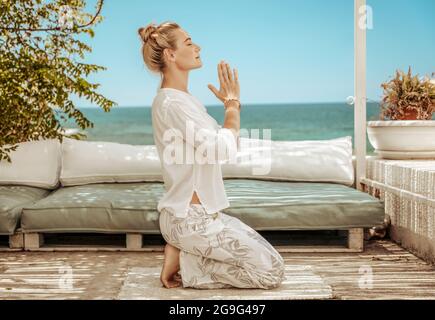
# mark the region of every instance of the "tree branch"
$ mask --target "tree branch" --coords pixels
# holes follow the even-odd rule
[[[26,31],[30,32],[47,31],[64,31],[73,30],[70,28],[64,28],[58,27],[44,28],[36,29],[28,28],[24,28],[4,27],[0,27],[0,30],[17,31]],[[93,24],[100,13],[104,2],[104,0],[99,0],[97,11],[91,20],[87,23],[86,24],[77,26],[77,28],[84,28],[89,26]]]

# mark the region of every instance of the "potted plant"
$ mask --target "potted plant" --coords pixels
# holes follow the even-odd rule
[[[432,113],[435,112],[435,87],[428,76],[420,80],[418,75],[412,76],[411,71],[411,67],[409,67],[407,74],[400,70],[397,70],[395,78],[381,85],[384,91],[384,96],[381,103],[381,113],[380,117],[382,121],[388,118],[392,120],[432,120]]]
[[[408,159],[435,158],[435,121],[431,120],[434,112],[435,114],[435,80],[427,76],[420,78],[411,74],[411,68],[410,66],[407,73],[400,70],[396,70],[396,76],[389,81],[381,85],[384,91],[383,97],[381,101],[380,121],[369,121],[367,128],[369,140],[380,156],[384,158],[395,159]],[[435,73],[431,73],[433,78]]]

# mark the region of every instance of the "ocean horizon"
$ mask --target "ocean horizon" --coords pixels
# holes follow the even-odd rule
[[[351,136],[354,142],[354,107],[345,103],[326,102],[324,103],[299,103],[243,104],[241,114],[241,129],[247,129],[250,134],[254,134],[253,129],[258,129],[259,137],[263,137],[263,129],[271,129],[271,140],[279,141],[288,140],[296,141],[305,140],[327,140],[347,136]],[[154,144],[152,131],[151,112],[150,106],[117,106],[112,108],[110,112],[105,112],[101,108],[89,107],[79,107],[78,109],[94,124],[94,128],[85,129],[88,141],[106,141],[136,145],[145,145]],[[222,105],[210,105],[205,107],[208,112],[218,123],[223,124],[224,116],[224,110]],[[371,102],[367,104],[367,121],[379,120],[380,108],[379,103]],[[367,154],[375,154],[373,148],[367,138]],[[70,128],[78,128],[74,123],[68,122],[64,126]]]

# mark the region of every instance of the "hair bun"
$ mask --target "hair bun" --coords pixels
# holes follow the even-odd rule
[[[155,24],[149,24],[148,26],[139,28],[138,30],[138,34],[139,34],[143,42],[146,43],[150,38],[153,33],[157,31],[157,26],[156,28]]]

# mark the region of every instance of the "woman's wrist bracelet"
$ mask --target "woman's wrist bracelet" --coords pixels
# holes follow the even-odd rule
[[[224,101],[224,105],[227,109],[228,108],[227,105],[228,103],[232,101],[236,101],[238,103],[238,107],[239,111],[241,108],[241,104],[239,99],[231,98],[232,99],[228,99]]]

